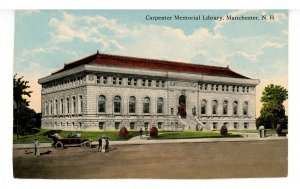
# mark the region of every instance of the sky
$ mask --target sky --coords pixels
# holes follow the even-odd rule
[[[260,99],[263,89],[269,84],[273,83],[288,88],[288,11],[280,10],[84,10],[41,10],[18,10],[15,15],[14,68],[14,72],[28,80],[33,92],[30,101],[30,107],[37,112],[41,112],[41,86],[37,83],[38,79],[49,75],[53,72],[63,67],[64,63],[68,63],[89,55],[94,54],[97,50],[101,53],[168,60],[188,62],[192,63],[225,67],[228,66],[233,70],[252,79],[259,79],[260,83],[257,87],[256,102],[257,108],[256,113],[258,117],[261,106]],[[261,20],[255,21],[211,20],[175,20],[173,15],[188,16],[222,16],[226,19],[226,15],[237,16],[258,16]],[[146,20],[147,15],[152,16],[171,16],[173,20]],[[260,15],[274,15],[275,20],[262,20]],[[286,100],[286,113],[288,115],[288,104]]]

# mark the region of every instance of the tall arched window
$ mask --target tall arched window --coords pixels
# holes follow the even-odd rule
[[[72,97],[72,113],[76,113],[76,107],[77,109],[76,102],[76,97]]]
[[[206,114],[206,108],[207,104],[206,100],[202,100],[201,103],[201,114]]]
[[[238,102],[236,101],[234,101],[233,106],[233,115],[237,115],[238,113]]]
[[[150,98],[149,97],[145,97],[143,103],[143,113],[150,113]]]
[[[64,100],[62,98],[60,101],[60,114],[64,114]]]
[[[69,98],[65,99],[67,100],[67,114],[71,113],[70,112],[70,102]]]
[[[115,96],[114,99],[114,112],[117,113],[121,113],[121,97],[119,96]]]
[[[217,100],[214,100],[212,103],[212,114],[217,114],[217,110],[218,104]]]
[[[106,112],[106,100],[105,96],[101,95],[100,94],[98,101],[98,112]]]
[[[56,98],[55,103],[55,115],[57,115],[59,111],[58,104],[58,100]]]
[[[81,94],[79,97],[79,110],[78,108],[80,114],[81,113],[83,112],[83,98]]]
[[[46,101],[45,104],[45,115],[48,115],[49,114],[49,110],[48,101]]]
[[[228,102],[226,99],[223,103],[223,114],[226,115],[227,115],[228,109]]]
[[[248,102],[244,102],[243,107],[243,115],[248,115]]]
[[[164,102],[163,98],[158,98],[157,103],[157,113],[163,113]]]
[[[51,99],[50,104],[50,115],[53,115],[53,103]]]
[[[136,111],[136,98],[133,96],[132,95],[129,99],[129,113],[135,113]]]

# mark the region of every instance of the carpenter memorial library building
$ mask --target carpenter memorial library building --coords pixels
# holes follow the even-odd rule
[[[201,65],[170,61],[102,54],[97,51],[97,53],[65,65],[63,68],[39,80],[42,87],[41,96],[42,128],[69,130],[119,130],[122,126],[130,130],[149,129],[152,125],[162,130],[219,130],[224,124],[230,130],[255,129],[255,119],[256,105],[255,100],[256,90],[259,80],[246,77],[233,71],[228,67],[221,67]]]

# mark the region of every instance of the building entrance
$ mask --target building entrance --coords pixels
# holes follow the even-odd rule
[[[180,116],[182,117],[180,118],[186,118],[187,115],[186,110],[186,96],[184,95],[183,95],[179,96],[179,98],[178,113],[176,113]]]

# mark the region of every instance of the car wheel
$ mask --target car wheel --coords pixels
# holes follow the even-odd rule
[[[60,150],[61,148],[62,150],[64,146],[62,142],[58,142],[55,144],[55,148]]]
[[[84,147],[86,148],[90,148],[91,146],[91,142],[90,141],[86,141],[85,143],[84,141]]]

